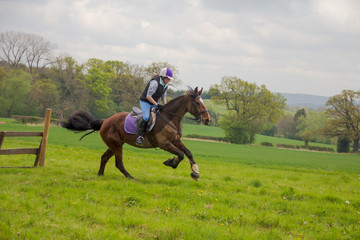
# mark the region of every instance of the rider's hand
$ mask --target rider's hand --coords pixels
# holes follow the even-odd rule
[[[163,105],[158,104],[157,107],[157,108],[160,112],[164,107]]]

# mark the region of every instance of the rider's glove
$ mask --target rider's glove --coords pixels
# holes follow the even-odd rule
[[[158,104],[157,107],[157,108],[160,112],[164,107],[163,105]]]

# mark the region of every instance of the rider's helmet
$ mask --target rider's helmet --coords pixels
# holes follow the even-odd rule
[[[159,76],[164,77],[166,77],[170,79],[171,80],[173,80],[173,75],[172,71],[168,68],[162,68],[160,72]]]

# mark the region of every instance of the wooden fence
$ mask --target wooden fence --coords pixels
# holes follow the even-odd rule
[[[1,131],[0,134],[0,155],[26,154],[35,154],[36,158],[33,167],[40,166],[44,166],[45,162],[45,156],[49,130],[51,114],[52,110],[51,109],[47,109],[45,119],[43,132],[19,132]],[[40,142],[39,148],[27,148],[5,149],[1,149],[5,137],[37,137],[35,136],[42,137],[42,138]],[[31,168],[29,167],[21,166],[17,168]],[[0,168],[11,168],[4,166],[0,166]]]

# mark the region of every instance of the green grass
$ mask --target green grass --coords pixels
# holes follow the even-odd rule
[[[172,155],[161,150],[144,150],[126,146],[124,152],[124,164],[128,171],[139,180],[134,181],[128,180],[115,168],[113,157],[106,166],[104,178],[97,175],[101,154],[107,149],[101,141],[98,133],[91,134],[79,143],[80,135],[51,126],[45,166],[31,169],[0,169],[0,239],[350,239],[360,239],[360,155],[298,151],[256,146],[248,146],[188,140],[184,141],[193,154],[200,168],[200,182],[195,182],[190,177],[189,164],[184,160],[175,171],[161,163]],[[31,155],[0,156],[1,165],[32,165],[35,157]],[[8,148],[38,145],[40,139],[8,138],[3,145]],[[0,130],[41,131],[42,127],[30,127],[8,123],[0,126]]]
[[[225,135],[223,131],[219,127],[209,126],[200,125],[192,124],[184,124],[183,127],[183,135],[185,136],[188,134],[193,134],[195,133],[201,136],[224,137],[225,137]]]

